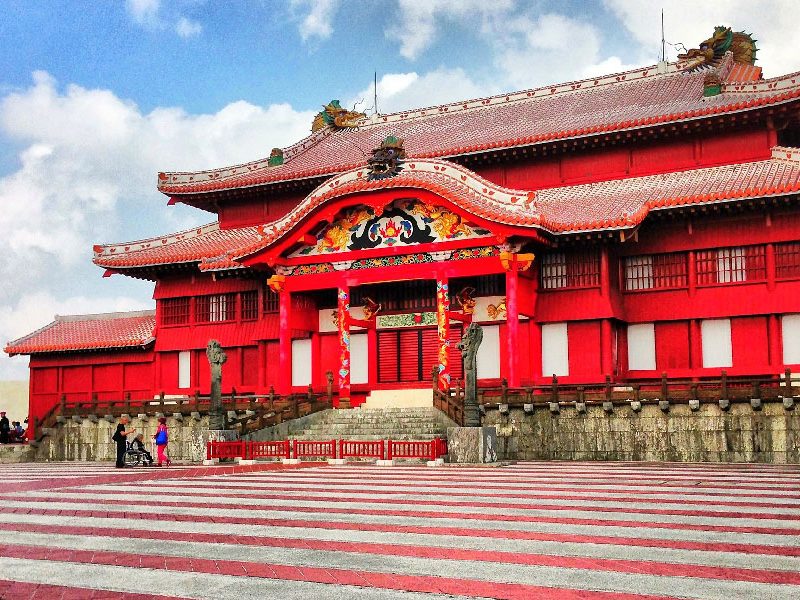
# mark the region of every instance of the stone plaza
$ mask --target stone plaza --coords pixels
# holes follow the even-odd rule
[[[335,467],[310,462],[291,467],[271,463],[115,471],[108,463],[38,463],[1,466],[3,539],[0,549],[0,598],[199,598],[216,599],[277,598],[398,599],[447,598],[648,599],[663,598],[730,599],[786,599],[800,597],[800,468],[794,466],[639,463],[530,462],[498,466],[447,466],[434,469],[412,465],[381,468],[367,463]]]

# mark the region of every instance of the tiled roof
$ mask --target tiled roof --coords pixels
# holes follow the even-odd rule
[[[721,94],[703,97],[704,80],[709,70],[681,71],[671,64],[663,74],[654,66],[614,75],[412,111],[365,118],[357,129],[320,130],[284,151],[284,165],[269,167],[266,159],[226,168],[194,173],[160,173],[158,188],[166,194],[175,196],[247,187],[282,181],[336,174],[364,164],[364,156],[389,134],[404,138],[408,158],[444,157],[592,135],[757,108],[764,105],[789,101],[800,96],[800,77],[796,74],[768,80],[752,80],[757,74],[757,68],[743,69],[728,59],[716,69],[723,83]]]
[[[64,316],[56,316],[53,322],[28,335],[8,343],[4,351],[10,355],[44,353],[136,347],[144,347],[154,341],[155,311],[130,312]]]
[[[204,258],[225,255],[226,251],[233,247],[245,247],[259,241],[261,237],[256,226],[225,230],[221,230],[218,221],[210,224],[168,235],[132,242],[94,246],[94,262],[99,266],[109,268],[144,267],[154,265],[198,262]]]
[[[319,186],[292,211],[277,221],[256,227],[221,230],[214,224],[198,229],[198,235],[175,242],[155,243],[151,240],[96,248],[95,264],[108,267],[127,267],[185,262],[184,245],[191,242],[195,258],[201,270],[221,270],[241,267],[239,260],[279,241],[321,205],[348,194],[395,188],[424,189],[441,196],[468,212],[486,220],[524,229],[535,229],[555,234],[636,227],[650,211],[692,204],[704,204],[800,192],[800,149],[775,147],[771,159],[663,174],[544,189],[534,192],[507,189],[488,182],[462,166],[439,160],[407,160],[400,174],[392,178],[374,181],[366,181],[366,168],[355,169],[332,178]],[[177,248],[182,254],[172,255]]]

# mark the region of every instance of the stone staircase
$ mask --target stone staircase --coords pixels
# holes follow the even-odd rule
[[[359,408],[342,410],[330,409],[272,427],[266,428],[246,436],[249,439],[258,441],[287,439],[320,440],[341,439],[356,440],[428,440],[438,437],[446,437],[447,428],[457,425],[443,413],[434,407],[393,407],[389,408]]]

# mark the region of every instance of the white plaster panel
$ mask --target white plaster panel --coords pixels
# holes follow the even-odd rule
[[[473,320],[480,322],[504,322],[507,318],[506,311],[504,310],[493,318],[489,314],[490,310],[489,305],[496,307],[501,303],[505,301],[505,296],[488,296],[486,297],[479,297],[475,298],[476,303],[473,315]],[[450,310],[457,311],[459,308],[457,303],[453,303]]]
[[[368,336],[365,332],[358,334],[351,334],[350,339],[350,353],[351,371],[350,375],[352,384],[357,384],[368,383]]]
[[[628,368],[631,370],[656,370],[655,341],[655,332],[653,323],[629,324],[627,329],[628,345]]]
[[[292,386],[306,386],[310,384],[312,380],[312,345],[310,339],[298,339],[292,341]]]
[[[732,367],[732,361],[731,325],[729,319],[702,320],[701,322],[702,355],[704,368],[717,367]]]
[[[481,345],[479,346],[476,358],[477,366],[477,379],[500,379],[500,325],[482,325],[483,335]]]
[[[181,351],[178,356],[178,388],[189,388],[191,384],[191,351]]]
[[[544,377],[559,376],[569,376],[568,344],[567,323],[552,323],[542,325],[542,373]]]
[[[800,364],[800,314],[788,314],[781,317],[782,328],[783,350],[783,360],[784,364]]]

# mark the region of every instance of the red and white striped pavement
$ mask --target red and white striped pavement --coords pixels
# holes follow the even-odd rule
[[[115,470],[109,465],[67,463],[0,466],[0,521],[0,598],[74,598],[343,599],[513,598],[639,600],[660,598],[739,599],[800,599],[800,467],[792,466],[548,462],[518,464],[505,467],[397,467],[308,465]]]

